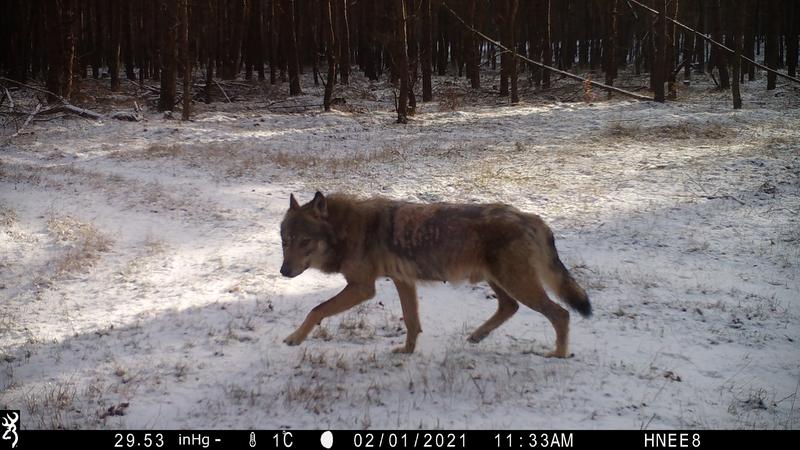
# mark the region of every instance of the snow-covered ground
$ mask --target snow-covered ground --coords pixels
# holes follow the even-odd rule
[[[767,93],[762,81],[743,85],[745,109],[732,111],[728,94],[713,92],[707,84],[681,87],[678,101],[661,104],[623,100],[561,103],[530,96],[516,107],[466,102],[452,111],[435,103],[423,104],[409,125],[395,125],[391,92],[384,84],[362,83],[341,93],[349,101],[343,112],[266,112],[263,101],[199,105],[193,122],[179,122],[148,111],[143,122],[96,121],[68,118],[30,124],[17,138],[5,139],[15,130],[3,129],[0,146],[0,407],[21,409],[25,428],[626,428],[800,428],[800,147],[800,95],[794,86]],[[553,347],[554,333],[544,317],[525,308],[479,345],[467,343],[466,336],[496,310],[486,285],[431,285],[419,289],[423,333],[413,356],[390,353],[405,338],[399,303],[392,284],[381,280],[375,300],[323,323],[299,348],[281,343],[311,308],[340,290],[344,279],[309,271],[294,279],[281,278],[279,224],[292,192],[307,201],[316,189],[421,201],[501,201],[542,215],[555,231],[560,255],[590,295],[596,314],[588,320],[572,314],[570,359],[558,360],[540,356]],[[319,103],[319,90],[305,88],[309,95],[283,103]],[[449,81],[438,92],[453,95],[460,83]]]

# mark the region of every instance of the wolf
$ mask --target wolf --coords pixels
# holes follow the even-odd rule
[[[416,286],[418,282],[487,282],[496,295],[498,307],[495,313],[468,337],[469,342],[480,342],[518,310],[520,303],[544,315],[554,327],[556,336],[555,349],[545,356],[564,358],[568,356],[569,312],[549,298],[545,286],[581,315],[589,317],[593,311],[587,294],[576,282],[559,258],[552,231],[538,215],[523,212],[506,204],[411,203],[379,197],[362,199],[342,194],[324,195],[318,191],[312,200],[301,206],[290,193],[289,206],[280,226],[283,260],[279,273],[292,279],[311,267],[326,273],[342,273],[347,283],[342,291],[312,309],[303,322],[284,342],[291,346],[300,344],[320,321],[366,301],[375,295],[375,281],[382,276],[392,280],[398,292],[407,333],[405,344],[393,351],[412,354],[421,331]]]

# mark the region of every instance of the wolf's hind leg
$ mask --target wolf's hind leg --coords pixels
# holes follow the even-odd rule
[[[568,349],[569,315],[568,311],[550,299],[543,288],[535,271],[531,270],[523,275],[518,273],[508,272],[496,274],[496,282],[519,302],[544,315],[554,327],[556,335],[556,349],[546,356],[551,357],[566,358]]]
[[[418,334],[422,331],[421,328],[418,310],[418,299],[415,284],[393,279],[400,298],[404,320],[407,330],[406,342],[404,346],[398,347],[393,350],[396,353],[413,353],[415,348]]]
[[[468,340],[473,343],[478,343],[491,333],[495,329],[501,325],[516,313],[519,307],[518,302],[512,297],[496,283],[490,282],[489,284],[496,294],[498,302],[498,308],[494,315],[492,316],[469,336]]]

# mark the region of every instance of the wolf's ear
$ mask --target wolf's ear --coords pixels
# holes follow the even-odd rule
[[[312,205],[315,211],[322,217],[327,217],[327,202],[325,196],[321,192],[317,191],[312,201]]]
[[[298,209],[301,207],[300,206],[293,194],[290,194],[290,209],[293,210]]]

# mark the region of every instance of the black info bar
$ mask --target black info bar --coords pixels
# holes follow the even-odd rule
[[[782,448],[793,442],[800,442],[800,431],[796,430],[681,430],[657,431],[623,430],[368,430],[99,430],[18,430],[16,442],[5,438],[0,443],[0,448],[38,449],[49,448],[152,449],[299,449],[303,450],[324,449],[519,449],[546,448],[597,449],[608,448],[616,449],[703,448]]]

